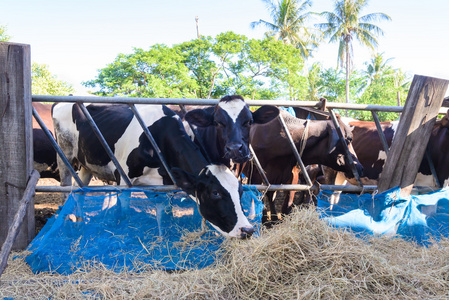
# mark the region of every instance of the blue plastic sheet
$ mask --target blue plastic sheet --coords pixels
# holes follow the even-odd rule
[[[385,235],[395,235],[422,245],[427,245],[433,240],[437,241],[442,237],[449,237],[449,188],[442,189],[431,193],[420,195],[414,195],[404,198],[399,197],[400,188],[397,187],[377,195],[365,194],[361,195],[347,194],[341,194],[337,203],[332,203],[332,191],[322,191],[318,197],[318,208],[321,218],[325,219],[329,224],[336,227],[349,228],[358,234]]]
[[[211,265],[215,261],[224,238],[214,230],[210,230],[187,247],[178,243],[185,232],[200,230],[202,220],[196,203],[183,191],[169,192],[153,192],[136,189],[105,191],[84,188],[71,193],[64,206],[47,223],[26,250],[33,252],[25,258],[34,272],[50,271],[68,275],[77,269],[84,268],[87,261],[98,262],[117,272],[124,270],[138,270],[145,264],[159,269],[170,270],[201,268]],[[256,190],[245,186],[241,204],[245,214],[251,223],[260,229],[263,204],[259,199],[261,194]]]

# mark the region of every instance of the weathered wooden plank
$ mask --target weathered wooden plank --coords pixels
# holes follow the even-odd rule
[[[379,191],[383,191],[396,186],[402,187],[401,194],[404,196],[409,195],[415,179],[429,139],[432,128],[435,122],[445,94],[448,86],[449,81],[441,79],[423,76],[415,75],[410,88],[401,118],[395,137],[391,146],[389,155],[386,162],[378,184]]]
[[[12,248],[14,242],[24,221],[25,214],[28,209],[30,202],[34,195],[36,185],[40,177],[39,173],[35,170],[33,170],[29,180],[18,210],[14,217],[13,222],[10,228],[9,228],[7,237],[1,248],[0,255],[0,277],[7,265],[7,261]]]
[[[33,166],[32,155],[32,116],[31,93],[31,78],[30,45],[0,42],[0,161],[0,245],[3,245],[14,217],[19,208],[19,202],[24,193],[28,179],[32,171]],[[34,221],[34,198],[27,211],[27,216],[12,249],[24,249],[34,237],[35,226]]]

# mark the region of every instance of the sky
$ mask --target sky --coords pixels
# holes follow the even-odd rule
[[[51,73],[59,79],[71,83],[79,95],[86,95],[88,90],[80,83],[97,78],[98,70],[107,66],[121,53],[128,54],[133,52],[133,48],[149,49],[154,44],[172,45],[195,39],[197,35],[195,17],[199,16],[199,34],[214,37],[220,33],[230,31],[252,38],[262,39],[265,31],[263,27],[254,30],[250,28],[250,23],[260,19],[271,21],[270,15],[263,0],[125,0],[0,0],[0,25],[7,25],[7,35],[12,36],[10,42],[29,44],[31,48],[31,62],[48,65]],[[449,7],[449,0],[371,0],[366,8],[361,11],[361,15],[377,12],[386,13],[393,20],[375,23],[384,30],[385,35],[379,38],[378,53],[384,53],[384,58],[392,58],[389,62],[392,66],[413,75],[420,75],[449,79],[449,25],[447,18]],[[320,61],[326,68],[337,67],[337,44],[322,44],[311,61]],[[368,49],[361,47],[355,41],[354,48],[354,66],[358,69],[365,69],[364,62],[371,60],[371,53]],[[314,0],[310,11],[318,12],[334,10],[334,0]],[[321,22],[318,18],[311,23]]]

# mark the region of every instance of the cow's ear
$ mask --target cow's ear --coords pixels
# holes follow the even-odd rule
[[[259,108],[259,109],[252,113],[254,123],[260,124],[264,124],[272,120],[278,116],[279,114],[279,110],[277,107],[270,105],[264,105]]]
[[[195,181],[196,177],[194,175],[187,172],[179,168],[175,167],[171,169],[171,172],[176,182],[176,185],[186,192],[191,195],[194,195],[195,189]]]
[[[209,113],[207,110],[203,109],[196,109],[188,112],[185,116],[185,120],[187,120],[190,124],[202,127],[212,126],[214,118],[213,119],[213,114]]]

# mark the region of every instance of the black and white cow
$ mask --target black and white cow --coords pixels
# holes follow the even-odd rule
[[[201,214],[220,232],[226,236],[244,238],[252,235],[254,229],[243,213],[240,201],[242,193],[242,186],[226,166],[209,164],[199,149],[187,135],[179,116],[165,106],[159,105],[135,105],[138,111],[151,132],[176,180],[177,185],[185,191],[198,203]],[[86,106],[111,149],[133,185],[150,185],[173,184],[168,175],[134,115],[128,105],[91,104]],[[73,166],[80,170],[80,179],[87,184],[93,175],[105,181],[114,181],[120,184],[121,180],[119,173],[92,130],[81,110],[76,104],[66,103],[54,104],[52,111],[56,136],[58,143]],[[58,160],[62,185],[71,185],[71,176],[64,164]]]
[[[249,142],[249,133],[252,124],[264,124],[276,118],[279,114],[279,110],[275,106],[267,105],[262,106],[252,113],[241,95],[233,95],[221,98],[218,104],[212,107],[191,110],[185,115],[185,119],[191,124],[197,126],[199,138],[204,146],[207,154],[213,163],[225,164],[229,167],[231,162],[238,163],[244,163],[250,159]]]
[[[33,156],[34,154],[33,163],[34,168],[40,173],[40,178],[52,178],[58,180],[60,179],[57,164],[57,155],[48,138],[35,119],[33,117]],[[47,104],[35,102],[32,105],[50,132],[54,135],[53,123],[51,113],[52,104]]]

